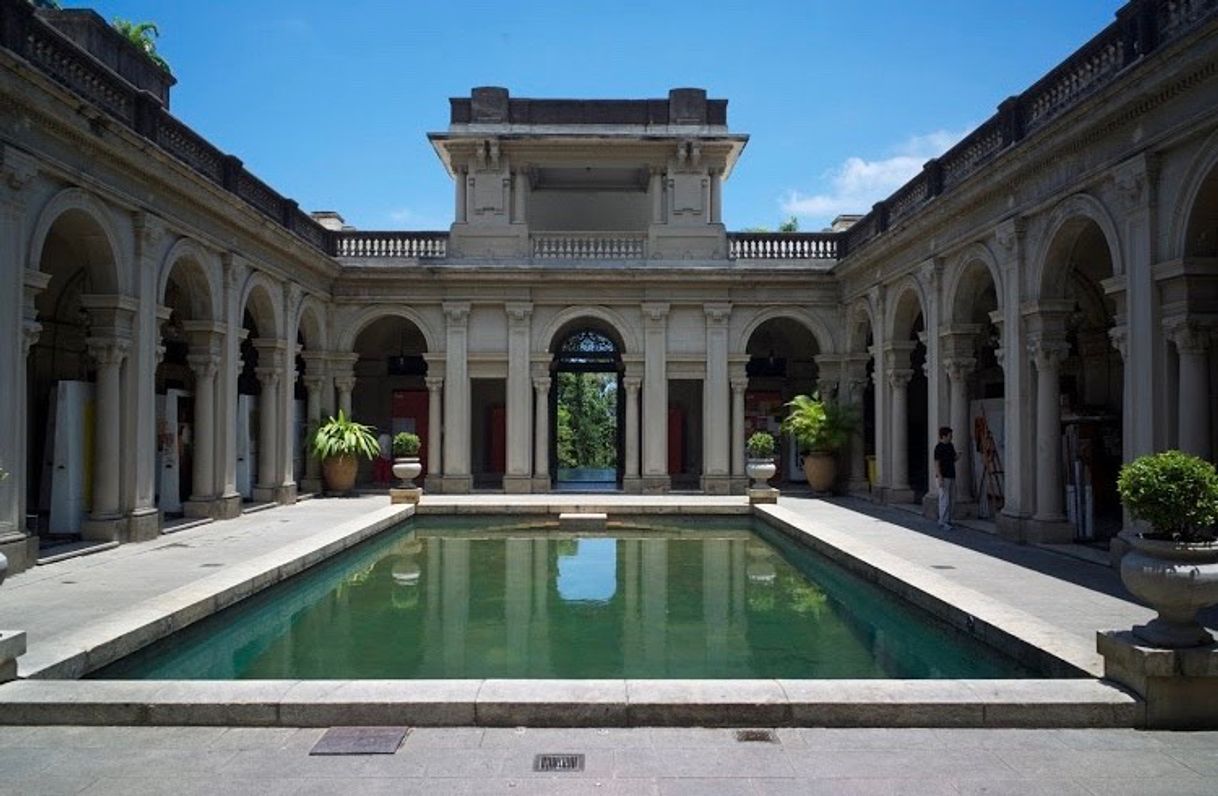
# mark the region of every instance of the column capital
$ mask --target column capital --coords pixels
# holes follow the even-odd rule
[[[509,322],[509,326],[525,326],[530,319],[533,311],[533,304],[530,302],[505,302],[505,309]]]
[[[194,352],[187,355],[187,363],[194,372],[197,380],[213,379],[218,372],[220,364],[220,355],[210,352]]]
[[[1165,324],[1165,331],[1167,336],[1176,347],[1179,354],[1205,354],[1211,343],[1212,328],[1196,321],[1186,320],[1178,320],[1170,324]]]
[[[80,299],[81,306],[87,311],[90,331],[98,337],[131,337],[132,322],[139,308],[138,302],[130,297],[107,294],[81,294]]]
[[[1015,216],[1000,222],[995,228],[995,238],[1000,247],[1011,253],[1021,241],[1026,230],[1026,219],[1021,216]]]
[[[131,341],[126,338],[107,336],[87,337],[85,341],[88,354],[99,367],[114,366],[120,365],[126,357],[130,349]]]
[[[11,146],[3,145],[0,150],[0,182],[14,192],[22,191],[37,175],[38,171],[38,163],[36,159]]]
[[[648,325],[655,324],[661,324],[665,322],[670,310],[670,304],[667,302],[642,302],[641,307],[645,321]]]
[[[943,367],[948,376],[949,380],[954,383],[963,383],[975,369],[977,361],[974,357],[956,356],[943,359]]]
[[[887,370],[908,368],[911,362],[911,356],[916,346],[912,341],[890,342],[883,350],[883,359]]]
[[[354,375],[341,375],[334,378],[334,383],[337,389],[341,391],[349,392],[353,390],[356,382],[356,379]]]
[[[468,320],[471,309],[471,302],[443,302],[442,308],[449,328],[464,328],[468,325]]]
[[[890,368],[885,372],[890,386],[894,389],[903,389],[910,383],[915,371],[911,368]]]
[[[281,374],[278,368],[271,366],[259,366],[254,369],[255,375],[260,384],[265,388],[272,388],[277,385]]]
[[[23,357],[28,357],[30,350],[37,342],[40,336],[42,325],[36,321],[28,320],[24,320],[22,330],[22,339]]]
[[[438,392],[443,389],[444,377],[440,376],[427,376],[424,380],[426,386],[429,391],[433,393]]]
[[[533,386],[536,392],[541,393],[549,392],[552,380],[550,376],[540,376],[534,375],[532,378]]]
[[[642,382],[642,378],[637,376],[627,376],[623,378],[623,385],[628,393],[637,393],[641,388]]]
[[[316,374],[311,374],[307,373],[302,377],[302,381],[306,389],[309,393],[316,393],[321,391],[325,387],[327,380],[324,375]]]
[[[727,302],[717,302],[703,304],[704,311],[708,326],[717,326],[726,327],[730,318],[732,310],[732,304]]]
[[[309,350],[304,350],[300,355],[305,364],[306,379],[314,377],[321,378],[325,376],[328,369],[329,357],[325,352]]]
[[[838,388],[838,380],[831,378],[818,378],[816,381],[817,392],[822,400],[835,400]]]
[[[359,355],[354,353],[340,352],[330,352],[327,357],[330,365],[330,371],[336,378],[341,377],[349,377],[354,378],[354,368],[359,359]]]
[[[1029,337],[1027,347],[1029,353],[1039,373],[1056,372],[1069,354],[1069,344],[1064,340],[1035,334]]]
[[[749,381],[747,377],[734,377],[730,379],[731,390],[734,392],[742,393],[746,391],[748,386]]]

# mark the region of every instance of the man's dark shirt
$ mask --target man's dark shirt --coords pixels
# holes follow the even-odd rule
[[[951,443],[941,442],[936,445],[934,452],[934,457],[939,465],[939,473],[942,477],[953,479],[956,477],[955,467],[956,453],[954,447]]]

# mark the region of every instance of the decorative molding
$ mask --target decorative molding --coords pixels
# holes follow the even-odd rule
[[[533,304],[530,302],[505,302],[505,311],[509,320],[509,324],[515,326],[522,326],[528,323],[533,312]]]
[[[708,326],[716,326],[725,327],[730,319],[732,308],[731,303],[708,303],[703,305],[704,311],[707,321]]]
[[[1034,333],[1028,337],[1027,349],[1039,373],[1056,372],[1069,354],[1069,345],[1065,340],[1048,337],[1042,334]]]
[[[450,329],[467,327],[469,317],[471,310],[471,304],[468,302],[444,302],[442,307],[448,326]]]
[[[641,307],[645,320],[650,324],[656,324],[665,322],[670,310],[670,304],[666,302],[643,302]]]
[[[15,192],[20,191],[32,182],[38,171],[38,163],[36,159],[8,145],[2,145],[0,149],[0,177],[8,188]]]
[[[998,245],[1008,253],[1012,253],[1025,235],[1027,227],[1027,220],[1021,216],[1015,216],[999,222],[995,229],[995,239]]]

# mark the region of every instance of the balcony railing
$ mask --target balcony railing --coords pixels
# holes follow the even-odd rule
[[[840,233],[830,232],[806,233],[728,232],[729,258],[739,260],[798,260],[821,259],[832,260],[837,258]]]
[[[625,260],[645,259],[647,255],[647,235],[613,232],[573,232],[534,233],[530,235],[532,256],[536,259]]]
[[[338,257],[367,258],[391,258],[414,259],[445,258],[447,254],[448,232],[426,231],[412,232],[343,230],[333,234],[335,247],[334,254]]]

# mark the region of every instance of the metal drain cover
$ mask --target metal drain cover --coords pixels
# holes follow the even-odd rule
[[[957,568],[952,565],[931,565],[932,568],[940,570],[954,570]]]
[[[309,755],[349,755],[394,754],[402,743],[407,733],[407,727],[335,727],[329,729],[314,746]]]
[[[536,754],[534,761],[534,772],[580,772],[584,770],[585,754],[569,754],[565,753],[559,754],[550,753],[546,754]]]
[[[740,729],[735,732],[735,737],[738,742],[757,742],[778,743],[778,739],[776,734],[773,730],[763,729]]]

